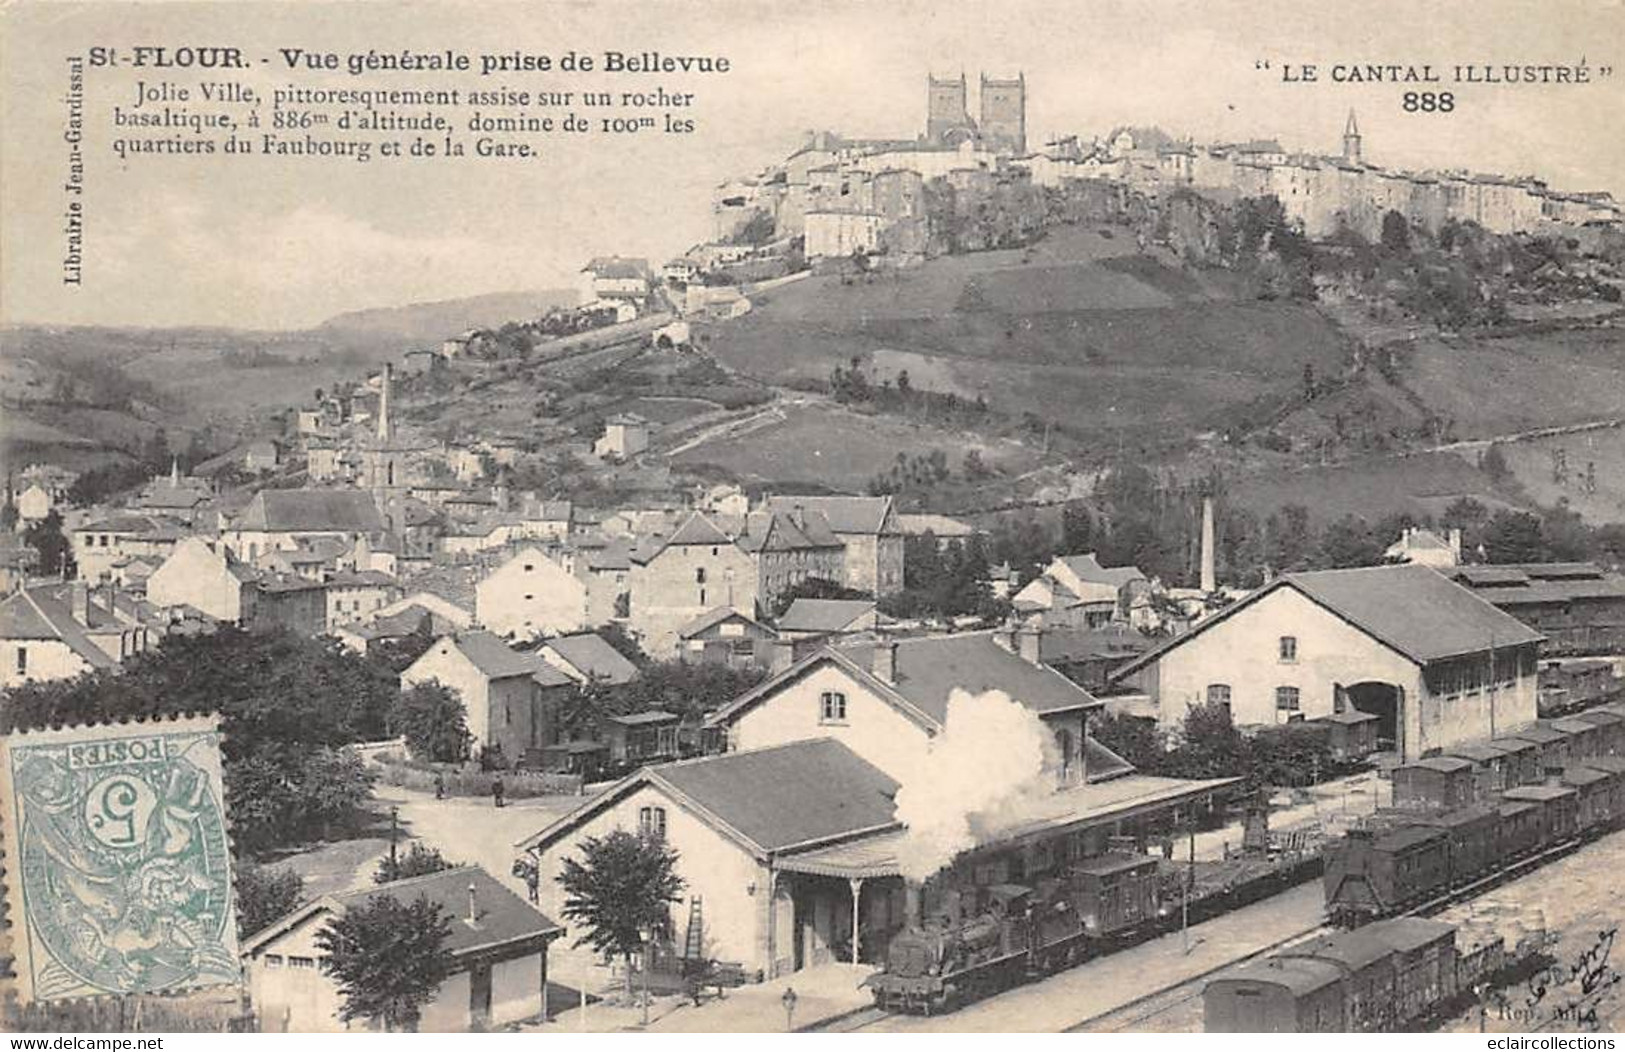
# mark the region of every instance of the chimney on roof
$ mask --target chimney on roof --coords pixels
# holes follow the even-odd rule
[[[777,675],[787,670],[794,664],[795,658],[793,640],[780,638],[769,641],[770,657],[768,670],[770,675]]]
[[[476,885],[471,881],[467,887],[468,899],[468,910],[467,921],[471,926],[478,921],[477,892]]]
[[[790,518],[798,530],[805,530],[805,513],[803,505],[797,503],[793,506]]]
[[[1016,630],[1016,653],[1024,660],[1034,665],[1041,665],[1041,645],[1043,633],[1041,627],[1035,624],[1024,624]]]
[[[1451,551],[1459,563],[1462,550],[1462,530],[1458,527],[1449,528],[1448,535],[1448,541]]]
[[[1018,627],[1017,622],[1012,618],[1000,626],[993,634],[995,644],[1012,653],[1018,653],[1017,635]]]
[[[1216,573],[1214,503],[1212,497],[1204,497],[1202,511],[1201,543],[1200,587],[1204,594],[1211,594],[1217,590]]]
[[[889,684],[896,683],[896,659],[897,643],[893,640],[881,639],[876,641],[872,655],[871,670],[876,677]]]
[[[90,584],[87,580],[81,579],[73,582],[70,586],[70,612],[73,619],[82,626],[89,626],[89,620]]]

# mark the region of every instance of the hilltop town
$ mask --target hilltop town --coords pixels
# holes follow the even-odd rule
[[[1378,167],[1353,112],[1332,154],[1290,151],[1274,140],[1201,144],[1148,127],[1030,141],[1025,75],[969,80],[927,76],[924,129],[893,141],[815,132],[786,156],[715,188],[710,239],[663,263],[603,250],[583,262],[573,302],[399,346],[246,426],[219,450],[159,441],[73,470],[50,459],[53,436],[13,441],[0,546],[0,710],[4,729],[216,707],[227,723],[236,845],[254,890],[239,892],[246,1004],[195,1008],[206,1025],[334,1031],[352,1023],[312,941],[327,919],[366,908],[367,877],[455,916],[448,977],[418,997],[424,1029],[550,1028],[599,1025],[751,1029],[800,1023],[923,1029],[908,1011],[962,1008],[991,1028],[1013,1025],[1007,985],[1052,982],[1054,1030],[1128,1011],[1136,968],[1164,967],[1175,991],[1350,910],[1380,924],[1399,908],[1338,890],[1370,844],[1486,834],[1488,815],[1533,813],[1507,902],[1538,898],[1548,856],[1607,857],[1625,809],[1625,576],[1618,338],[1625,246],[1620,205],[1605,191],[1556,190],[1534,177]],[[681,878],[635,945],[567,949],[571,866],[618,833],[631,833]],[[971,986],[899,979],[912,939],[956,945]],[[1598,904],[1580,896],[1540,922],[1572,942]],[[1025,949],[1000,956],[971,938],[1018,939]],[[1492,881],[1490,851],[1475,847],[1473,880]],[[1124,993],[1078,1010],[1085,985]],[[263,347],[234,369],[281,368]],[[400,855],[403,819],[423,866]],[[1459,886],[1408,891],[1405,908]],[[1298,887],[1328,873],[1328,900]]]

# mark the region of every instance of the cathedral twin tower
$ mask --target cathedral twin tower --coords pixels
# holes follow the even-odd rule
[[[969,115],[966,76],[962,73],[956,78],[928,77],[928,114],[926,136],[928,141],[936,145],[953,146],[969,141],[985,149],[1022,156],[1026,153],[1025,106],[1026,98],[1024,73],[1015,79],[994,79],[982,74],[979,79],[980,119],[973,121]]]

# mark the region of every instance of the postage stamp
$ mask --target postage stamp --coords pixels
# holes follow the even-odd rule
[[[4,801],[8,859],[7,888],[18,994],[26,1002],[193,989],[240,981],[218,723],[213,716],[17,733],[0,742],[0,801]]]

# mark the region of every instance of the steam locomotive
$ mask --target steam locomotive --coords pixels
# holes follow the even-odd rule
[[[1029,885],[1003,884],[947,892],[941,912],[919,924],[919,888],[908,886],[908,923],[889,943],[885,969],[864,981],[882,1009],[934,1012],[949,1011],[958,1004],[1077,963],[1164,916],[1157,859],[1145,855],[1110,854],[1077,862],[1059,875]]]

